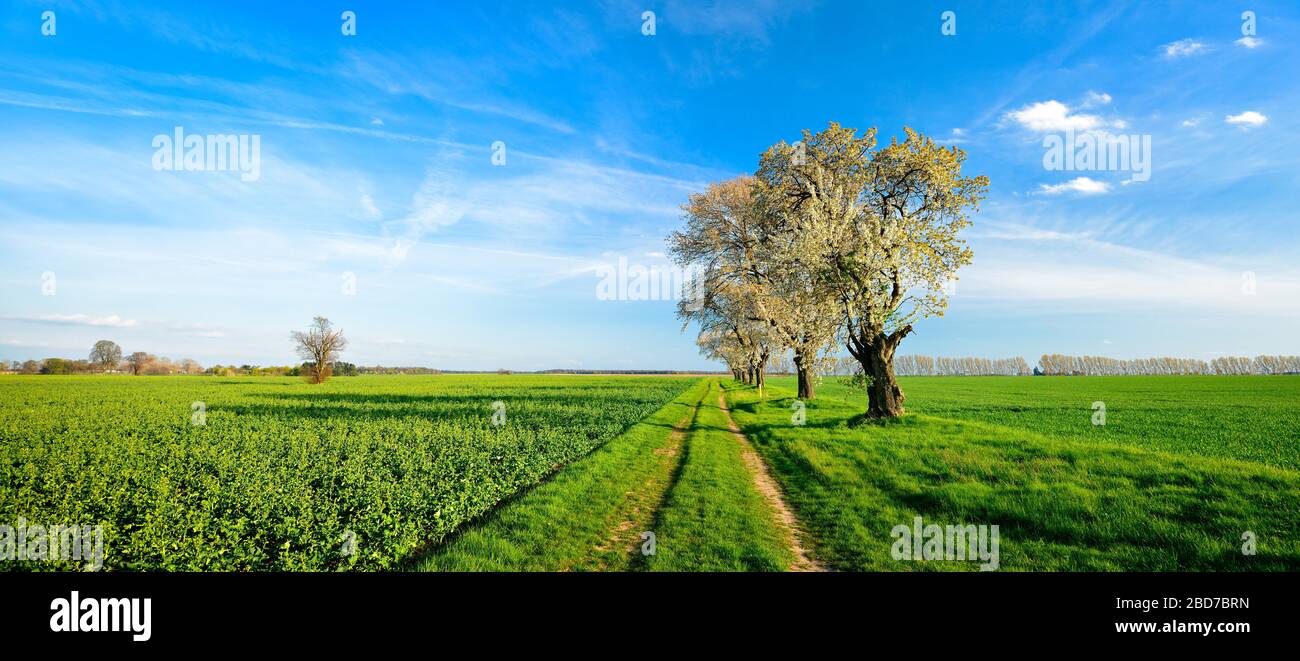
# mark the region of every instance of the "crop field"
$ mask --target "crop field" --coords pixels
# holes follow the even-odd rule
[[[393,566],[419,548],[433,543],[505,498],[591,451],[664,405],[697,380],[660,377],[488,376],[355,377],[313,386],[291,378],[83,377],[33,378],[0,376],[0,520],[62,525],[103,523],[106,569],[231,570],[284,570],[379,569]],[[339,551],[352,542],[355,553]]]
[[[0,520],[53,524],[104,524],[107,570],[770,571],[813,567],[834,570],[975,570],[969,561],[908,562],[891,558],[891,529],[919,517],[937,524],[991,523],[1001,526],[1001,570],[1298,570],[1300,558],[1300,377],[927,377],[902,379],[909,413],[890,423],[849,424],[866,406],[862,392],[827,377],[797,422],[792,379],[774,377],[762,398],[752,386],[710,377],[442,375],[338,377],[321,386],[290,378],[0,376]],[[750,455],[761,458],[783,499],[772,500]],[[1257,555],[1241,554],[1242,534],[1248,531],[1259,540]],[[1105,425],[1093,425],[1096,401],[1106,404]],[[8,568],[68,568],[53,562]],[[798,524],[784,521],[778,500]]]

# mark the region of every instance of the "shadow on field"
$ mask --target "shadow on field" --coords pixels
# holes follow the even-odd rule
[[[467,429],[480,428],[490,429],[496,428],[491,422],[492,410],[489,405],[475,406],[460,405],[422,406],[412,404],[388,405],[369,404],[356,406],[326,405],[209,404],[207,408],[208,413],[223,412],[239,416],[278,418],[294,418],[313,421],[338,420],[342,422],[355,422],[359,420],[378,420],[407,421],[418,420],[462,423]],[[589,411],[575,406],[571,411],[549,410],[542,419],[532,420],[525,414],[509,414],[501,429],[527,429],[544,430],[558,425],[574,428],[587,428],[588,437],[593,438],[610,433],[597,420],[595,424]],[[624,430],[639,421],[632,420],[617,429]],[[672,425],[647,423],[654,426],[672,429]]]
[[[577,420],[589,420],[593,401],[598,406],[603,399],[616,400],[623,405],[641,400],[625,390],[609,392],[607,398],[586,394],[585,398],[576,399],[573,389],[539,394],[531,388],[526,392],[489,394],[452,393],[419,395],[411,394],[378,394],[331,392],[307,393],[247,393],[243,398],[260,401],[223,404],[209,402],[208,411],[224,411],[239,415],[280,417],[291,416],[316,420],[337,417],[384,419],[420,418],[424,419],[477,420],[490,424],[496,401],[505,403],[507,426],[517,427],[528,419],[522,412],[533,410],[546,417],[548,425],[553,425],[556,417]]]
[[[584,389],[577,391],[570,389],[530,388],[504,388],[496,392],[468,391],[464,392],[450,391],[426,394],[331,392],[295,393],[248,393],[248,397],[267,399],[283,402],[290,401],[311,404],[321,402],[364,405],[371,404],[396,404],[403,405],[438,404],[458,405],[465,404],[490,404],[497,401],[544,403],[549,406],[559,403],[590,406],[591,401],[614,400],[621,402],[653,401],[658,398],[652,396],[638,397],[636,392],[625,389],[592,390]]]
[[[489,509],[477,516],[467,519],[454,529],[439,538],[430,539],[406,555],[397,565],[399,571],[419,571],[425,559],[451,544],[469,531],[485,524],[513,504],[527,497],[536,490],[551,482],[564,470],[581,462],[606,446],[602,443],[575,457],[562,466],[558,466],[533,483],[522,487],[497,501]],[[650,422],[643,419],[627,425],[619,432],[608,439],[613,440],[637,425],[667,429],[671,433],[679,428],[675,423]],[[679,455],[670,486],[665,492],[664,499],[679,477],[687,454],[683,449]],[[697,411],[693,405],[670,400],[663,408],[679,408],[690,411],[692,422]],[[685,428],[690,429],[690,423]]]

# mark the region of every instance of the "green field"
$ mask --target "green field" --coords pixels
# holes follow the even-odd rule
[[[1300,377],[933,377],[902,379],[909,415],[887,424],[848,424],[865,406],[862,393],[828,377],[806,409],[806,424],[793,424],[791,380],[774,377],[765,398],[740,383],[689,377],[444,375],[336,378],[321,387],[286,378],[0,376],[0,522],[104,525],[108,570],[286,570],[773,571],[791,567],[793,537],[759,487],[728,422],[733,416],[778,483],[812,559],[833,570],[975,570],[969,561],[894,561],[890,529],[919,517],[937,524],[1000,526],[1002,570],[1298,570],[1300,554]],[[1106,402],[1106,425],[1093,426],[1093,401]],[[8,569],[72,568],[50,563],[5,563]],[[1246,530],[1258,539],[1257,555],[1240,552]],[[656,553],[643,554],[643,532],[655,533]],[[194,402],[203,402],[204,424],[194,424]],[[718,406],[724,389],[732,414]],[[492,418],[502,401],[505,420]]]
[[[1095,376],[1089,377],[906,377],[898,379],[907,396],[907,412],[939,417],[987,422],[1056,437],[1125,444],[1177,453],[1246,460],[1300,470],[1300,376]],[[827,377],[820,394],[865,405],[865,394],[834,377]],[[1106,406],[1106,425],[1092,425],[1093,402],[1101,401]],[[774,383],[794,389],[793,378],[777,378]]]
[[[26,520],[47,525],[104,523],[107,569],[270,570],[376,569],[395,566],[415,550],[440,540],[466,521],[613,438],[688,388],[696,380],[654,377],[472,376],[384,376],[339,378],[317,387],[292,378],[126,377],[0,377],[0,521]],[[193,402],[205,403],[206,425],[193,425]],[[505,425],[493,425],[494,402],[504,402]],[[349,530],[357,553],[340,553]]]
[[[780,531],[741,461],[739,447],[727,427],[718,399],[720,388],[715,380],[701,380],[662,410],[559,473],[556,478],[504,505],[483,521],[467,526],[462,535],[414,562],[414,568],[427,571],[491,570],[496,571],[781,571],[791,562]],[[645,531],[656,533],[654,554],[643,553]]]
[[[1003,570],[1300,570],[1300,474],[1293,469],[1300,457],[1300,377],[1171,377],[922,377],[900,380],[908,396],[909,415],[887,424],[848,425],[866,404],[858,391],[828,378],[816,401],[808,403],[806,426],[791,425],[792,379],[776,379],[763,401],[753,389],[734,383],[730,390],[738,421],[780,477],[805,525],[812,531],[821,558],[839,570],[889,570],[974,569],[970,563],[896,561],[891,556],[889,530],[918,516],[940,525],[999,524]],[[1106,425],[1093,427],[1091,402],[1107,401]],[[1257,555],[1247,556],[1240,551],[1246,530],[1258,539]]]

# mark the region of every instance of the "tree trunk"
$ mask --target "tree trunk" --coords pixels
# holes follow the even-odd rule
[[[815,398],[815,390],[811,362],[813,362],[802,357],[801,353],[796,351],[794,355],[794,363],[796,367],[798,388],[798,392],[797,396],[799,399],[810,400]]]
[[[865,374],[871,378],[868,388],[868,399],[869,403],[867,417],[877,419],[901,416],[904,412],[903,402],[905,397],[896,381],[893,366],[893,348],[886,342],[873,342],[866,352],[866,361],[862,363]]]
[[[866,416],[873,419],[880,419],[901,416],[904,412],[903,402],[905,397],[895,378],[893,363],[895,351],[902,340],[912,330],[910,325],[902,328],[889,335],[879,332],[851,339],[849,346],[850,353],[859,361],[864,373],[870,380],[868,387],[868,409]]]

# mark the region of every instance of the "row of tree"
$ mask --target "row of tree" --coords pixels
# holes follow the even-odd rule
[[[1046,375],[1227,375],[1300,373],[1300,356],[1262,355],[1254,358],[1244,357],[1222,357],[1207,361],[1195,359],[1167,357],[1127,360],[1096,356],[1073,356],[1054,354],[1047,354],[1040,357],[1039,370]]]
[[[53,357],[40,360],[13,361],[0,364],[0,369],[22,374],[53,374],[57,375],[111,373],[160,374],[197,374],[203,371],[196,361],[189,359],[174,361],[164,357],[160,358],[147,353],[137,359],[131,357],[119,363],[107,366],[90,360]]]
[[[198,362],[188,358],[175,361],[144,352],[134,352],[124,357],[121,347],[108,339],[96,342],[86,360],[51,357],[41,360],[13,361],[7,365],[10,371],[26,374],[80,374],[125,372],[138,375],[145,374],[198,374],[204,371]]]
[[[1101,375],[1257,375],[1300,374],[1300,356],[1264,355],[1253,357],[1221,357],[1208,361],[1171,357],[1125,360],[1098,356],[1072,356],[1046,353],[1033,368],[1022,357],[994,359],[974,357],[933,357],[921,355],[900,355],[895,360],[895,373],[900,376],[1013,376],[1036,375],[1068,376]],[[850,357],[831,356],[821,363],[820,375],[850,375],[856,370],[856,360]],[[768,361],[768,373],[793,374],[792,365],[788,358],[779,357]]]
[[[1033,371],[1024,359],[1018,356],[1004,359],[994,359],[975,357],[933,357],[921,355],[907,355],[896,358],[896,372],[901,376],[1012,376],[1031,375]]]
[[[944,147],[908,128],[904,139],[878,148],[875,128],[862,132],[833,123],[819,133],[803,130],[803,139],[795,144],[779,143],[762,153],[756,173],[711,185],[683,205],[685,228],[668,236],[668,249],[674,260],[693,274],[676,311],[686,327],[696,323],[701,353],[726,363],[735,377],[763,388],[765,368],[772,357],[791,353],[800,399],[814,398],[815,376],[841,345],[857,361],[857,370],[868,386],[868,417],[878,418],[902,415],[904,396],[895,379],[894,353],[921,318],[942,315],[947,304],[946,291],[957,269],[971,261],[972,253],[958,236],[987,190],[988,178],[962,176],[965,153],[956,147]]]
[[[23,374],[69,375],[74,374],[127,373],[142,375],[200,375],[233,376],[302,376],[314,372],[314,363],[306,362],[296,366],[216,365],[204,369],[198,362],[188,358],[174,361],[168,358],[140,352],[139,358],[133,353],[126,361],[105,368],[104,364],[82,359],[49,358],[38,360],[0,362],[0,370]],[[360,368],[354,364],[341,361],[330,362],[330,373],[340,376],[354,376],[364,372],[383,373],[387,368]]]
[[[207,369],[204,373],[219,376],[288,376],[293,377],[314,375],[315,367],[314,362],[305,362],[295,366],[286,365],[282,366],[259,366],[246,364],[238,366],[229,366],[215,365]],[[353,364],[342,361],[333,361],[329,366],[331,374],[337,376],[355,376],[361,374],[363,369]]]
[[[298,366],[264,367],[245,365],[238,367],[217,365],[205,370],[193,359],[183,359],[176,362],[144,352],[135,352],[124,358],[120,345],[108,340],[97,341],[86,360],[71,360],[59,358],[49,358],[39,362],[32,360],[12,364],[13,371],[22,373],[67,374],[106,372],[128,372],[135,375],[150,374],[164,374],[265,375],[302,376],[315,383],[321,383],[334,374],[354,376],[360,373],[356,365],[338,360],[338,355],[348,345],[341,329],[335,329],[329,319],[317,316],[308,331],[294,331],[290,335],[296,351],[307,361]]]

